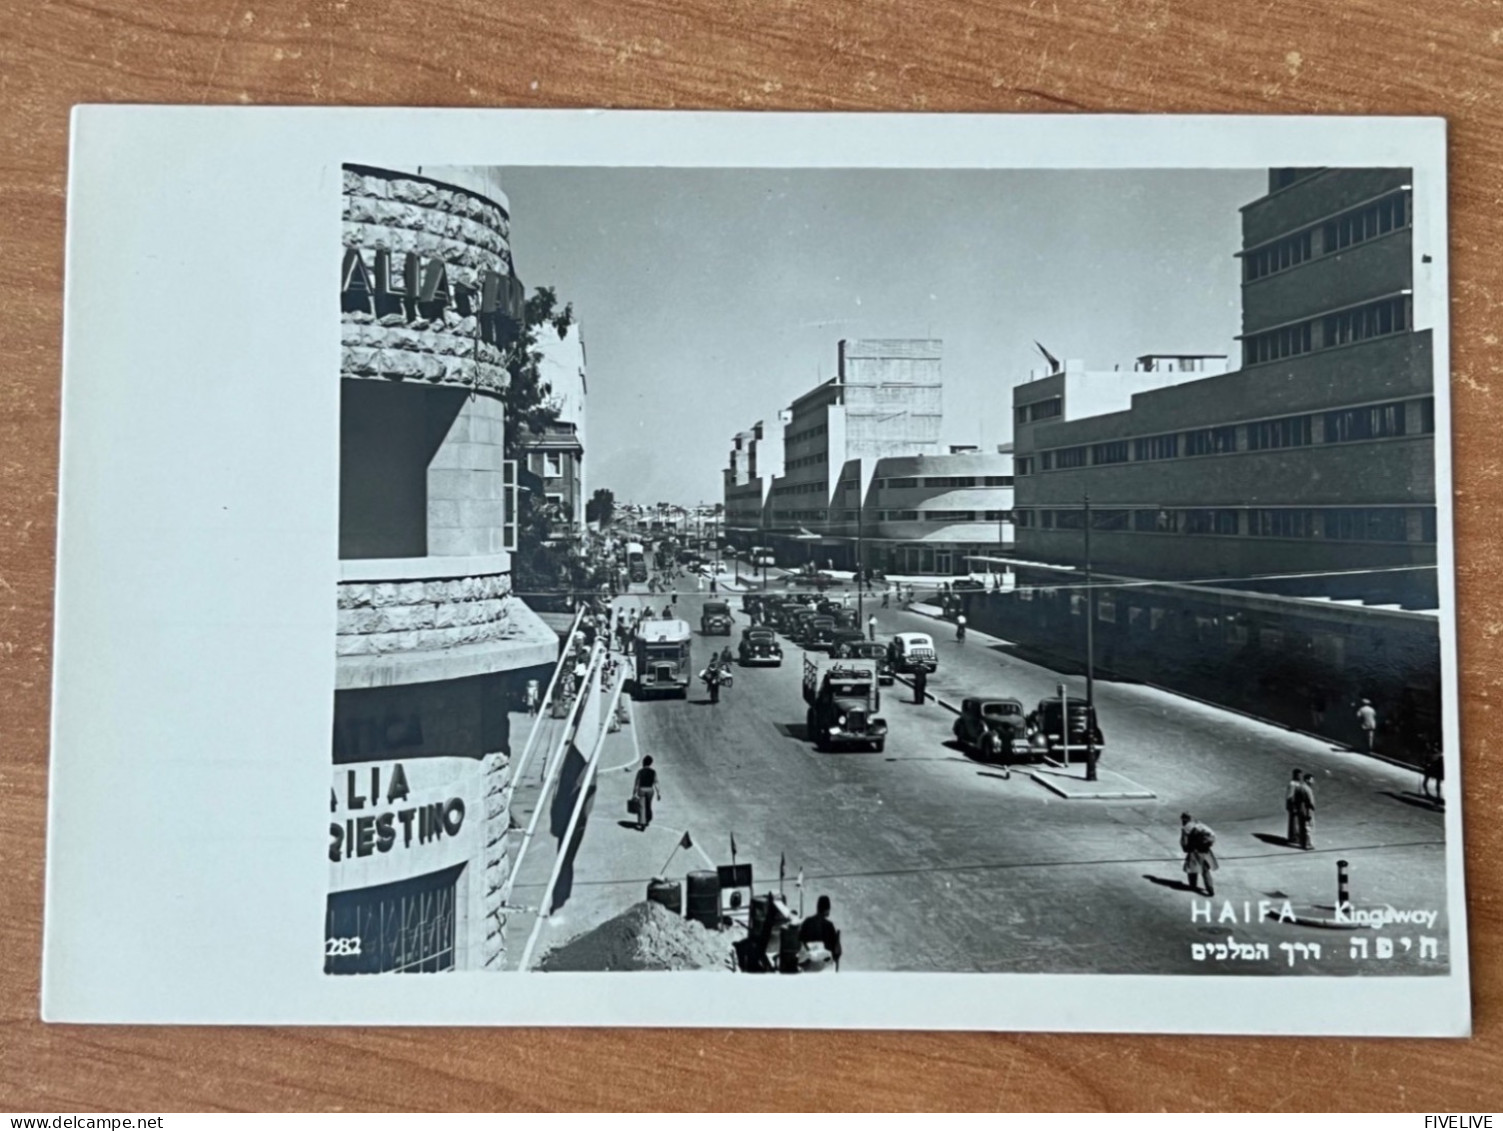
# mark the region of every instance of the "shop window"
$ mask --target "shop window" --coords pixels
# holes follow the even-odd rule
[[[325,974],[432,972],[451,970],[455,967],[458,884],[465,866],[461,864],[441,871],[393,883],[331,894],[327,901]]]

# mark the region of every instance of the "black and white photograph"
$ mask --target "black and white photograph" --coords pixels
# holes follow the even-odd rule
[[[1173,121],[1071,123],[1051,150],[983,120],[980,146],[928,144],[912,120],[871,121],[842,149],[843,118],[820,116],[821,151],[785,121],[696,150],[717,116],[647,115],[640,152],[620,118],[570,118],[492,145],[475,114],[415,147],[414,122],[436,112],[407,112],[400,143],[360,129],[327,129],[294,263],[258,265],[286,279],[300,341],[320,344],[295,366],[317,397],[274,419],[272,378],[224,427],[229,448],[261,453],[234,473],[280,525],[255,551],[298,597],[264,613],[312,680],[260,652],[261,690],[223,674],[226,697],[294,688],[272,727],[168,788],[180,802],[248,773],[257,748],[298,771],[275,791],[275,870],[234,882],[259,889],[295,875],[297,911],[275,926],[277,955],[326,987],[270,1010],[281,1019],[1105,1028],[1171,1031],[1464,1032],[1467,971],[1459,836],[1442,128],[1413,120],[1395,142],[1370,120],[1343,147],[1276,119],[1200,125],[1176,145]],[[249,835],[201,816],[181,836],[203,866],[255,869]],[[243,631],[248,602],[172,632],[191,652]],[[63,540],[59,681],[91,674],[68,645],[68,539]],[[293,353],[253,302],[245,348]],[[67,969],[67,917],[52,938],[51,975]],[[48,915],[83,898],[55,873]],[[70,303],[69,344],[89,333]],[[598,153],[603,129],[628,159]]]

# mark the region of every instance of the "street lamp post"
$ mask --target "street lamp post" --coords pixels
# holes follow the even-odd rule
[[[858,472],[857,526],[855,576],[858,594],[858,613],[857,626],[865,631],[863,570],[864,566],[864,545],[863,541],[864,519],[864,500],[860,493],[860,473]]]
[[[1091,511],[1088,490],[1084,495],[1084,564],[1086,611],[1086,728],[1087,751],[1086,756],[1086,780],[1097,781],[1097,754],[1094,735],[1094,635],[1095,601],[1092,583],[1091,548]],[[1068,742],[1068,720],[1064,719],[1063,728]]]

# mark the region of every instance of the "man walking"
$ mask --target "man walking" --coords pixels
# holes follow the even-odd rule
[[[1302,771],[1296,767],[1292,772],[1292,777],[1286,788],[1285,806],[1287,817],[1287,827],[1286,840],[1290,846],[1296,846],[1301,842],[1298,834],[1296,801],[1302,782]]]
[[[642,832],[651,822],[653,814],[652,807],[654,798],[661,800],[657,771],[653,767],[653,757],[646,756],[635,778],[633,790],[636,803],[637,829]]]
[[[914,672],[913,679],[914,703],[919,706],[924,704],[926,696],[927,673],[922,667]]]
[[[1375,749],[1375,734],[1377,726],[1377,714],[1369,699],[1363,698],[1356,715],[1359,726],[1363,734],[1366,752],[1373,753]]]
[[[1315,808],[1314,782],[1313,775],[1307,772],[1303,775],[1297,799],[1299,844],[1303,850],[1311,850],[1313,846],[1310,829],[1313,819]]]
[[[1182,826],[1180,840],[1181,850],[1185,852],[1183,868],[1192,891],[1198,892],[1197,875],[1203,881],[1206,896],[1215,896],[1210,874],[1219,867],[1212,849],[1216,835],[1209,827],[1193,818],[1190,813],[1186,812],[1181,815]]]
[[[877,624],[877,619],[874,614],[869,614],[867,622],[869,640],[875,642],[876,638]]]

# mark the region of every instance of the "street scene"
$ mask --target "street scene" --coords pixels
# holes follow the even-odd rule
[[[841,971],[1412,977],[1450,970],[1445,814],[1455,743],[1442,718],[1451,662],[1442,645],[1436,408],[1427,240],[1444,239],[1406,168],[1050,173],[344,167],[339,586],[326,973],[666,971],[838,975]]]

